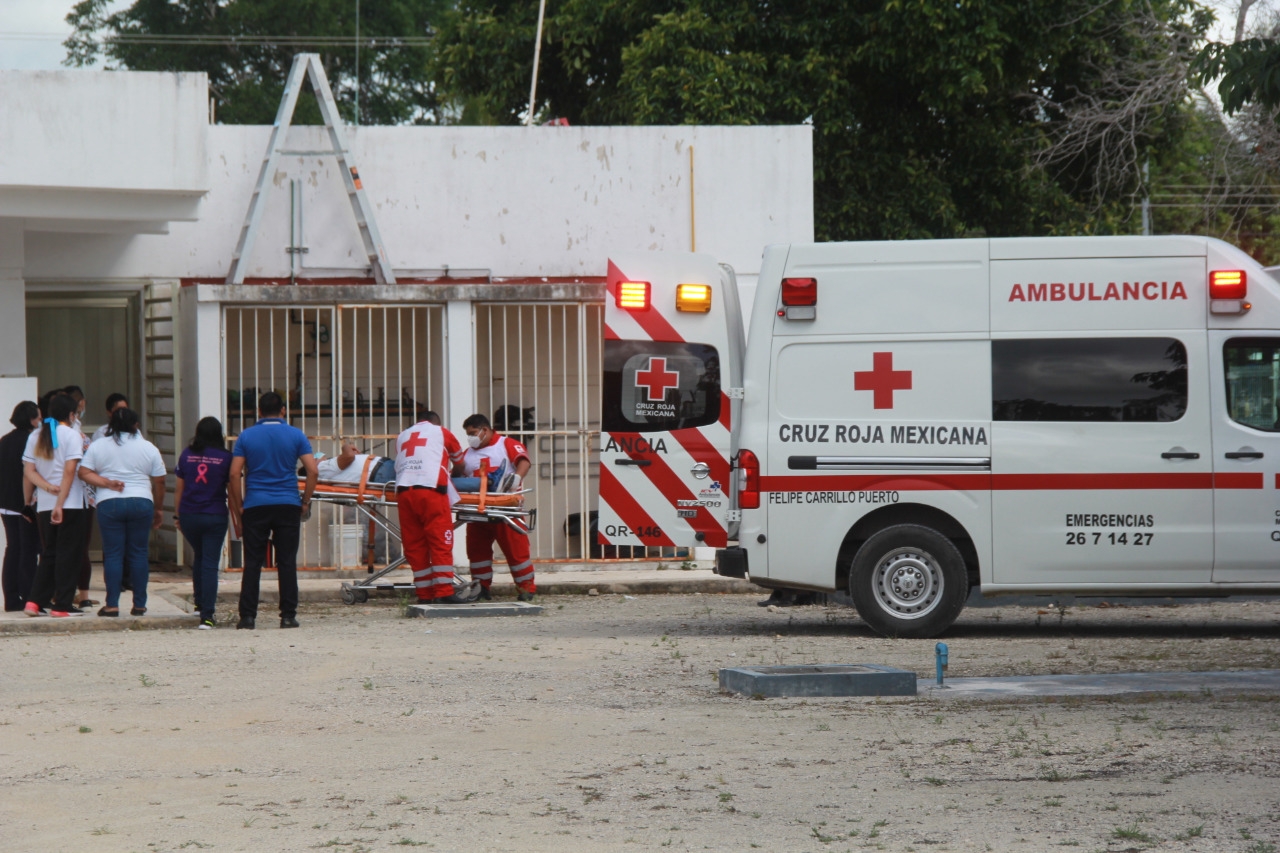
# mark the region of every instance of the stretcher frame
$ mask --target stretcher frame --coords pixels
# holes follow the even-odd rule
[[[332,481],[319,481],[312,496],[313,502],[355,508],[358,518],[355,524],[371,523],[379,527],[398,544],[402,542],[400,526],[386,511],[397,506],[395,483],[376,484],[364,483],[358,486]],[[483,488],[480,494],[460,494],[460,501],[452,507],[454,529],[464,523],[497,523],[504,524],[521,535],[527,535],[536,528],[536,509],[523,507],[524,494],[529,490],[505,494],[489,494]],[[367,601],[371,590],[398,591],[414,591],[413,583],[382,582],[383,577],[406,566],[407,560],[403,554],[378,571],[370,568],[368,576],[355,582],[343,582],[341,592],[343,602],[348,605]],[[466,585],[455,577],[455,586]]]

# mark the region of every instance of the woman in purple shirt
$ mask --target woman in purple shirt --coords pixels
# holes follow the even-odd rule
[[[214,616],[217,594],[219,564],[222,547],[228,528],[227,485],[232,454],[225,449],[225,439],[220,421],[213,417],[204,417],[197,425],[194,438],[180,454],[175,470],[176,480],[175,504],[177,508],[174,520],[193,550],[193,579],[194,603],[200,614],[199,630],[209,630],[215,626]]]

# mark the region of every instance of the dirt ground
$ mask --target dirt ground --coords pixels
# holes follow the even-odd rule
[[[874,699],[758,700],[718,692],[718,669],[742,664],[881,663],[933,675],[933,642],[876,638],[849,609],[817,607],[768,612],[754,604],[761,596],[617,596],[548,598],[541,617],[405,620],[393,603],[309,608],[300,614],[301,630],[281,631],[264,611],[257,632],[181,630],[0,637],[0,819],[7,849],[41,851],[495,850],[889,850],[1276,851],[1280,843],[1280,704],[1273,695],[1213,693],[1017,700]],[[1280,668],[1280,602],[1227,601],[1162,607],[971,607],[949,634],[952,676]]]

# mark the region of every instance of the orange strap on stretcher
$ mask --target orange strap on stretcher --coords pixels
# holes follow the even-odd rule
[[[363,504],[365,497],[365,490],[370,472],[372,463],[375,457],[370,453],[366,458],[361,475],[356,498],[357,504]]]
[[[480,482],[478,507],[479,511],[484,512],[486,505],[488,474],[488,458],[482,458],[479,471]]]

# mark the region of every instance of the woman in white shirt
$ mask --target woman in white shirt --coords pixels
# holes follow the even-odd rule
[[[48,416],[29,438],[23,455],[24,477],[37,489],[37,516],[43,542],[43,550],[30,595],[24,609],[28,615],[62,617],[81,614],[74,604],[81,557],[89,522],[83,486],[75,473],[84,453],[80,434],[69,425],[77,404],[68,396],[59,394],[48,402]]]
[[[122,581],[125,571],[129,573],[133,589],[132,616],[142,616],[146,611],[149,565],[148,546],[151,530],[159,527],[165,486],[165,467],[158,448],[139,434],[137,413],[126,407],[113,412],[104,437],[92,443],[80,466],[80,477],[96,489],[97,515],[102,538],[104,575],[107,588],[106,604],[97,612],[99,616],[118,617]]]

